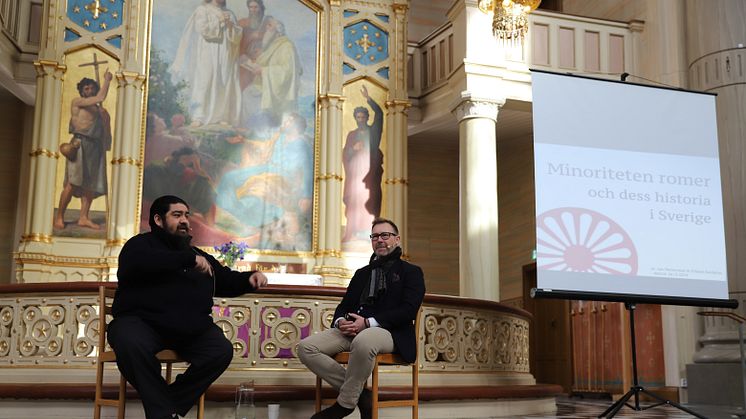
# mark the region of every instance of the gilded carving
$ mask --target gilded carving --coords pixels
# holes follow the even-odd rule
[[[68,296],[43,299],[38,297],[0,298],[0,365],[80,365],[88,368],[96,355],[100,328],[98,318],[98,303],[95,296]],[[303,368],[297,358],[297,343],[305,336],[332,327],[337,300],[310,296],[270,296],[261,298],[240,298],[220,300],[213,310],[213,319],[231,342],[235,354],[232,364],[233,368],[274,368],[282,366]],[[427,307],[423,311],[420,327],[420,363],[422,371],[487,371],[528,372],[528,322],[524,319],[490,311]]]

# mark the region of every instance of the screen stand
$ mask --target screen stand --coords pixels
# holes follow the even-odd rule
[[[634,311],[636,307],[636,303],[625,303],[625,307],[629,312],[629,318],[631,338],[632,354],[633,380],[633,385],[627,393],[626,393],[618,400],[606,409],[598,418],[613,418],[619,411],[622,407],[626,406],[636,411],[640,411],[650,409],[665,404],[675,407],[698,418],[707,419],[707,418],[675,402],[663,398],[647,390],[639,385],[637,371],[636,348],[636,342],[634,324]],[[644,407],[640,406],[640,394],[644,394],[658,401],[657,403]],[[626,402],[634,396],[634,406]]]

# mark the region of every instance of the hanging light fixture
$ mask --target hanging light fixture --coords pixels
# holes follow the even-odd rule
[[[528,14],[535,10],[541,2],[541,0],[480,0],[478,3],[479,9],[486,13],[493,12],[493,33],[500,41],[511,43],[516,43],[521,42],[528,30]]]

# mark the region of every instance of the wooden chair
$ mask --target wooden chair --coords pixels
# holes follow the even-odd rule
[[[94,419],[100,419],[101,415],[101,407],[106,406],[117,407],[117,419],[124,419],[125,415],[126,399],[126,379],[120,375],[118,394],[118,399],[105,399],[102,394],[104,370],[104,364],[108,362],[116,363],[116,356],[112,349],[107,347],[106,339],[107,321],[107,315],[111,316],[111,303],[114,297],[115,290],[103,285],[99,287],[99,335],[96,379],[94,409]],[[174,350],[164,350],[157,353],[156,357],[162,363],[166,364],[166,381],[170,383],[172,378],[172,367],[174,363],[185,363]],[[204,400],[205,396],[203,393],[199,398],[197,415],[198,419],[204,419]]]
[[[377,355],[371,377],[372,407],[372,419],[378,419],[378,409],[383,408],[392,407],[411,406],[412,412],[412,419],[418,419],[419,373],[418,365],[419,355],[419,328],[422,309],[419,309],[415,322],[416,350],[416,355],[415,362],[411,364],[403,360],[399,354],[383,353]],[[412,398],[396,400],[379,401],[379,365],[387,366],[400,365],[411,367],[412,394]],[[317,376],[315,390],[315,411],[319,412],[323,404],[332,404],[337,400],[333,399],[322,399],[322,382],[321,378]],[[350,352],[342,352],[333,357],[336,361],[342,364],[349,364]]]

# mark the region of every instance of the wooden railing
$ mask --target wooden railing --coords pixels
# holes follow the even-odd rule
[[[588,18],[544,11],[536,11],[530,15],[528,35],[521,48],[496,51],[496,55],[501,53],[506,63],[516,62],[528,65],[511,67],[512,71],[525,72],[527,67],[551,71],[590,74],[597,77],[616,78],[623,72],[634,73],[633,32],[642,28],[642,24],[638,22],[625,23]],[[444,86],[454,69],[458,68],[464,57],[457,56],[453,46],[454,35],[452,24],[448,22],[437,29],[420,42],[410,44],[408,49],[409,97],[417,100],[430,92]]]
[[[40,0],[0,0],[0,23],[2,30],[2,34],[13,43],[20,53],[34,54],[38,53],[43,12],[43,2]]]

